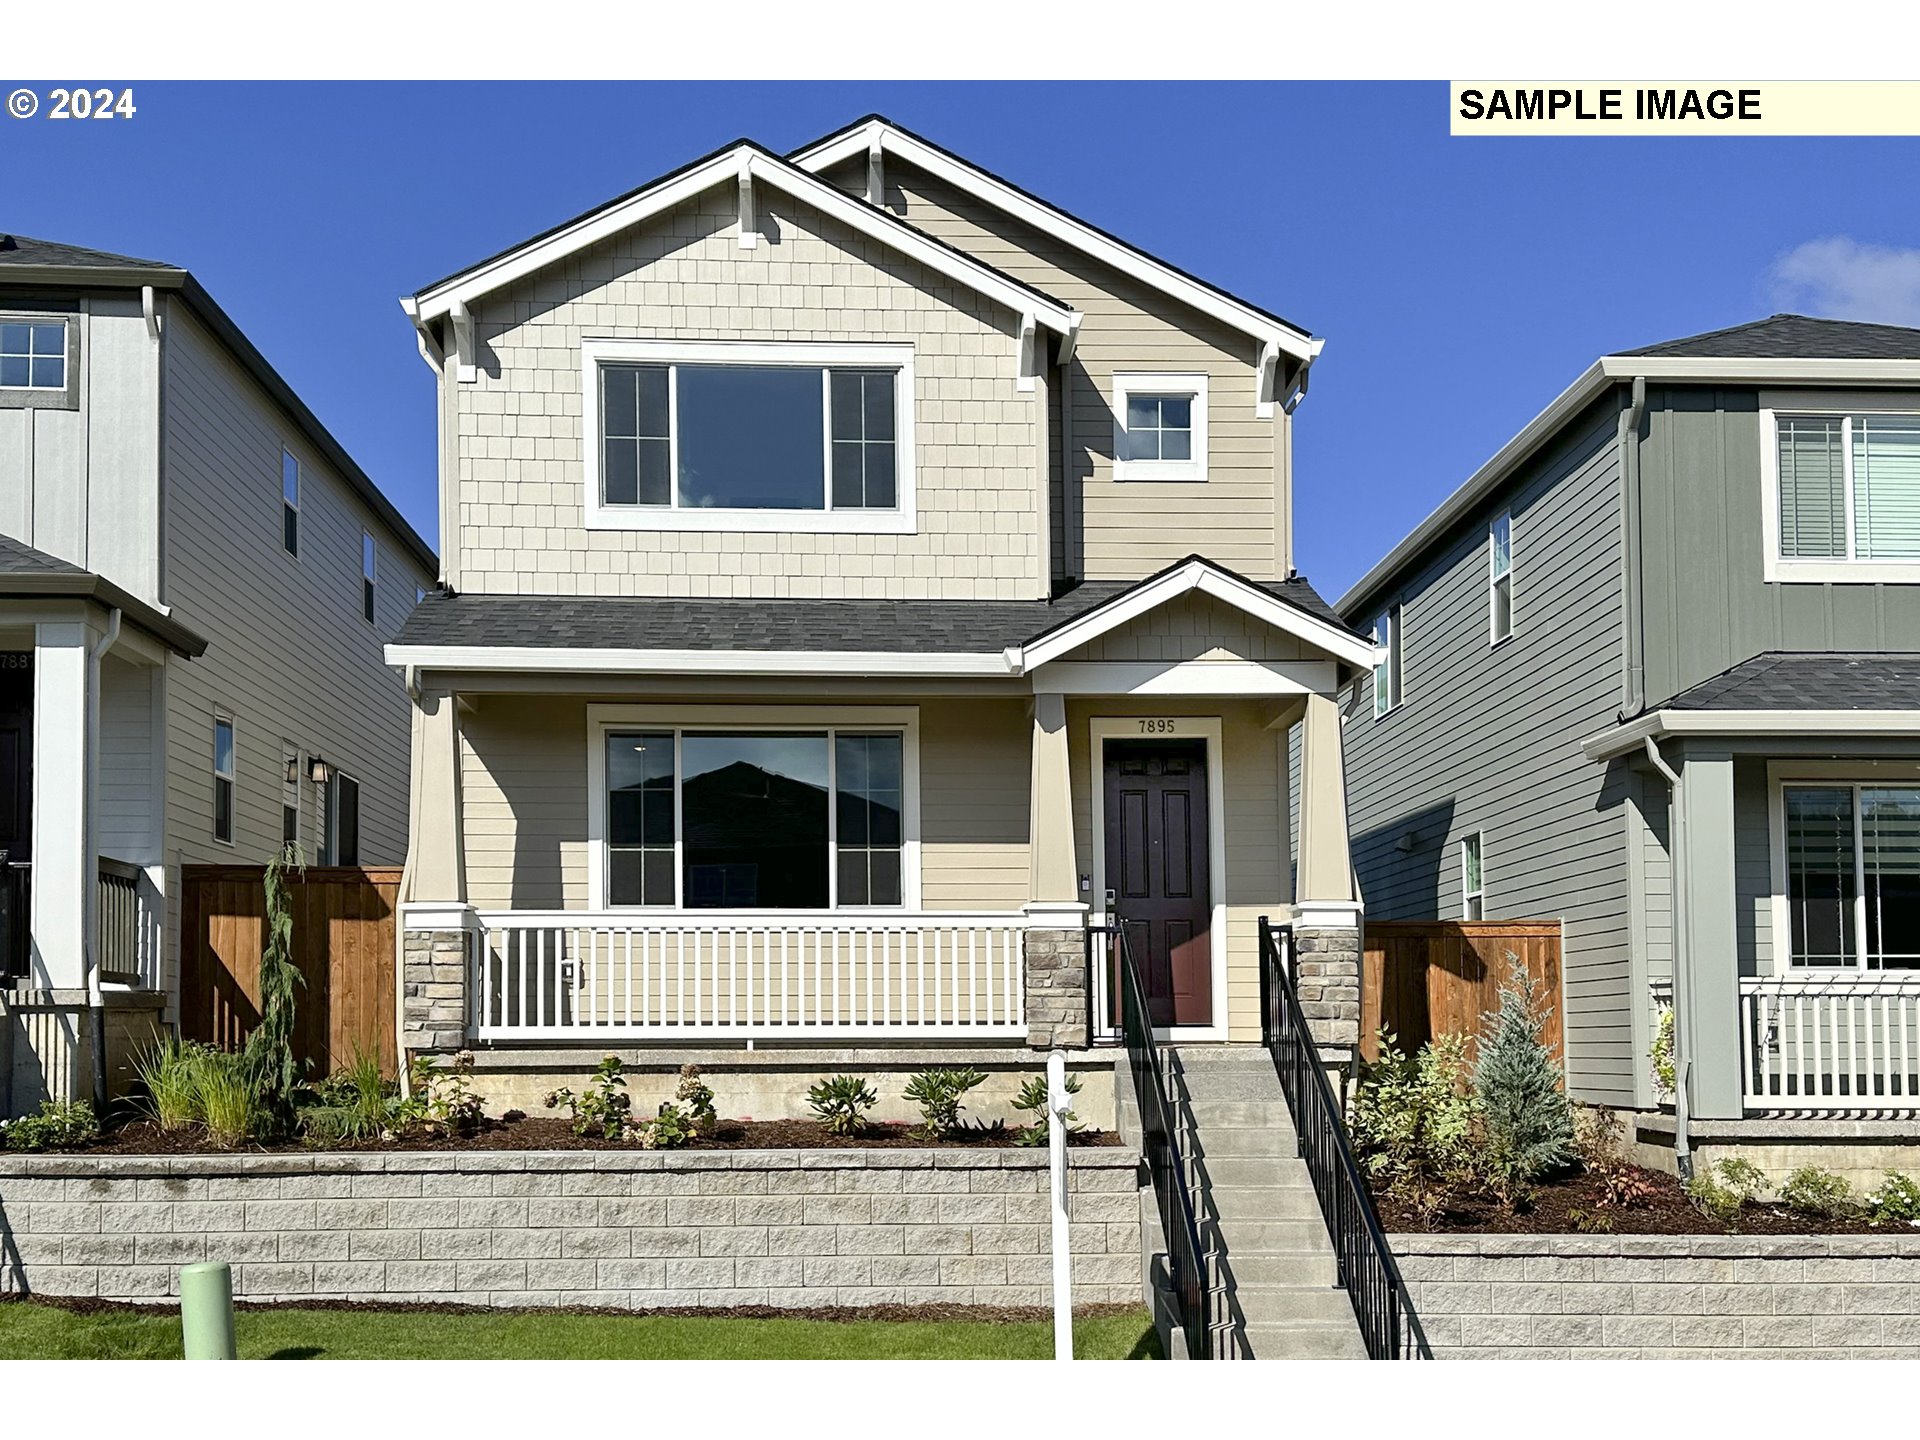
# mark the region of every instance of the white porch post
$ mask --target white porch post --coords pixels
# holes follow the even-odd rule
[[[406,901],[464,902],[464,871],[460,812],[458,700],[452,693],[422,693],[414,708],[414,781]]]
[[[36,989],[80,991],[86,986],[89,940],[94,932],[97,859],[90,812],[88,775],[93,764],[89,652],[100,633],[84,620],[38,623],[35,632],[33,763],[33,840],[31,894],[32,983]]]
[[[1030,921],[1025,948],[1025,989],[1029,1045],[1038,1048],[1085,1045],[1088,1041],[1089,998],[1085,926],[1087,906],[1079,897],[1065,698],[1057,693],[1036,694],[1033,714],[1030,801],[1030,897],[1025,909]]]
[[[474,940],[473,914],[465,905],[459,774],[460,750],[457,696],[446,692],[425,692],[417,698],[413,714],[413,769],[410,811],[411,837],[403,891],[398,1025],[400,1050],[452,1050],[466,1043],[470,1018],[469,973],[470,948]]]

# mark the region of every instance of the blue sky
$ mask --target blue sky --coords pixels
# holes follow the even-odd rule
[[[1296,83],[1258,85],[573,84],[136,85],[132,121],[0,121],[0,229],[179,263],[193,270],[424,535],[435,534],[431,384],[396,298],[743,134],[784,150],[876,109],[1139,245],[1328,337],[1297,431],[1298,564],[1331,600],[1599,353],[1756,318],[1783,308],[1920,325],[1920,188],[1887,182],[1913,169],[1917,140],[1450,139],[1444,85]]]

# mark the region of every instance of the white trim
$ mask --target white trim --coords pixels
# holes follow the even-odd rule
[[[921,909],[920,761],[917,706],[716,705],[596,704],[587,706],[588,862],[588,909],[637,917],[678,916],[724,920],[742,915],[774,913],[763,909],[740,910],[719,908],[684,909],[684,831],[681,821],[681,735],[686,729],[770,730],[817,729],[828,734],[828,908],[804,913],[815,918],[886,918]],[[605,741],[607,731],[634,727],[654,727],[675,732],[675,819],[674,864],[676,906],[612,906],[607,899],[607,811]],[[837,828],[832,731],[841,730],[898,730],[902,736],[902,903],[898,906],[842,906],[838,903]]]
[[[1317,901],[1298,901],[1289,907],[1294,925],[1299,928],[1359,928],[1364,912],[1363,902]]]
[[[502,646],[388,645],[385,653],[388,666],[492,672],[806,676],[1007,678],[1020,675],[1017,652],[968,653],[706,650],[660,650]]]
[[[1485,918],[1486,872],[1485,830],[1477,829],[1461,835],[1459,843],[1462,893],[1461,918],[1463,922],[1481,921]],[[1473,853],[1480,869],[1478,889],[1469,890],[1468,885],[1469,872],[1468,861],[1468,842],[1473,844]],[[1468,914],[1470,909],[1476,908],[1476,901],[1480,914]]]
[[[916,533],[915,352],[912,343],[732,342],[586,337],[581,344],[582,453],[586,528],[590,530],[904,534]],[[779,366],[822,370],[823,439],[822,509],[810,510],[682,507],[678,492],[677,367],[681,364]],[[599,367],[607,362],[669,365],[669,502],[667,506],[611,505],[602,500],[600,468],[603,442]],[[835,367],[894,371],[895,379],[896,506],[891,509],[833,509],[831,408],[829,371]]]
[[[1051,662],[1032,673],[1033,692],[1075,695],[1216,696],[1291,696],[1332,692],[1337,682],[1337,662],[1329,660],[1271,662],[1190,660],[1133,662]]]
[[[1317,357],[1325,343],[1261,314],[1252,307],[1141,252],[949,155],[882,122],[874,126],[857,126],[789,157],[796,166],[817,173],[871,147],[887,151],[1024,223],[1091,256],[1119,272],[1144,283],[1218,321],[1306,362]]]
[[[1775,976],[1877,982],[1902,975],[1900,970],[1871,969],[1866,966],[1864,860],[1860,813],[1856,795],[1854,852],[1856,964],[1846,966],[1799,966],[1793,965],[1791,916],[1787,886],[1784,788],[1788,785],[1826,785],[1856,789],[1877,784],[1911,787],[1920,786],[1920,761],[1892,760],[1852,760],[1848,761],[1780,760],[1767,764],[1767,794],[1771,888],[1769,973]]]
[[[232,847],[236,842],[239,802],[237,778],[239,745],[237,724],[233,711],[217,704],[213,709],[211,772],[212,781],[211,836],[215,843]],[[224,780],[228,787],[227,835],[219,834],[219,785]],[[222,724],[227,727],[229,739],[229,769],[221,771],[219,761],[219,731]]]
[[[1489,648],[1495,648],[1512,639],[1517,631],[1514,575],[1516,570],[1513,513],[1510,507],[1502,510],[1489,521],[1487,529],[1487,587]],[[1507,569],[1497,574],[1494,569],[1496,553],[1495,537],[1497,528],[1504,519],[1507,529]],[[1495,603],[1498,583],[1503,578],[1507,583],[1507,629],[1505,634],[1498,633],[1496,623],[1497,608]]]
[[[1116,372],[1113,376],[1113,432],[1114,454],[1111,477],[1117,482],[1159,481],[1204,482],[1208,477],[1208,375],[1201,373],[1144,372]],[[1188,460],[1136,461],[1124,458],[1129,445],[1126,417],[1130,398],[1134,394],[1189,398],[1191,425],[1190,456]]]
[[[1371,667],[1372,647],[1369,641],[1311,615],[1257,587],[1196,558],[1080,616],[1021,649],[1021,665],[1029,672],[1190,591],[1198,591],[1269,623],[1344,662],[1357,667]]]
[[[461,930],[479,927],[478,913],[472,905],[456,902],[404,902],[399,907],[402,929],[408,931],[439,930]]]
[[[1378,721],[1400,708],[1404,697],[1404,643],[1401,636],[1403,625],[1403,606],[1398,602],[1384,608],[1376,618],[1372,631],[1372,649],[1373,719]]]
[[[1648,713],[1614,729],[1591,736],[1580,743],[1586,759],[1599,761],[1640,747],[1645,738],[1659,739],[1667,735],[1714,735],[1799,737],[1837,735],[1864,737],[1920,737],[1920,710],[1856,711],[1784,710],[1774,711],[1706,710],[1661,710]]]
[[[967,287],[1018,314],[1030,314],[1062,334],[1077,320],[1077,312],[918,232],[884,212],[751,145],[741,144],[495,259],[476,265],[411,297],[421,323],[457,313],[476,300],[668,210],[712,188],[744,176],[778,189],[858,232],[883,243],[938,274]],[[778,253],[777,246],[766,246],[762,253]],[[463,380],[468,356],[461,354]]]
[[[1164,1038],[1194,1041],[1226,1041],[1229,1037],[1225,824],[1223,723],[1219,716],[1095,716],[1089,719],[1089,783],[1093,892],[1098,899],[1092,910],[1092,923],[1104,925],[1113,921],[1104,908],[1106,865],[1104,825],[1104,744],[1109,739],[1202,739],[1206,744],[1208,818],[1212,1024],[1204,1026],[1169,1027],[1155,1032]],[[1099,966],[1095,967],[1097,1009],[1092,1012],[1096,1026],[1104,1013],[1104,985]],[[1144,721],[1163,728],[1144,729]]]
[[[1912,584],[1920,581],[1920,559],[1851,559],[1856,543],[1853,419],[1864,414],[1911,418],[1920,407],[1920,396],[1877,398],[1840,392],[1802,392],[1762,392],[1758,414],[1760,429],[1763,578],[1768,582],[1798,584]],[[1847,558],[1789,558],[1781,555],[1778,421],[1780,414],[1834,416],[1843,419],[1841,441]]]

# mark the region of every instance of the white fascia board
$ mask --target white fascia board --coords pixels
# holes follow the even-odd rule
[[[1812,384],[1883,383],[1920,384],[1920,360],[1880,359],[1806,359],[1780,358],[1728,359],[1649,356],[1606,356],[1596,363],[1611,380],[1643,378],[1651,382],[1691,383],[1702,382],[1758,383],[1799,382]]]
[[[1298,360],[1311,363],[1322,351],[1325,340],[1309,337],[1085,224],[1027,195],[971,165],[960,162],[909,135],[883,125],[878,127],[878,143],[886,151],[1086,254],[1265,344],[1271,343]],[[871,142],[870,127],[862,126],[791,157],[793,164],[815,174],[855,154],[866,155]]]
[[[741,145],[638,195],[420,293],[411,314],[423,322],[450,314],[456,302],[469,303],[720,185],[745,177],[782,191],[955,282],[960,283],[1020,315],[1031,315],[1063,335],[1079,325],[1079,312],[1020,285],[825,182]]]
[[[1641,746],[1647,737],[1657,741],[1668,736],[1813,737],[1842,736],[1871,737],[1903,737],[1920,735],[1920,710],[1865,711],[1797,710],[1660,710],[1580,742],[1583,753],[1589,760],[1604,760]]]
[[[1022,668],[1029,672],[1130,621],[1190,591],[1197,590],[1249,614],[1357,668],[1371,666],[1374,648],[1371,642],[1310,615],[1260,589],[1197,561],[1192,561],[1079,617],[1021,649]]]
[[[499,672],[651,675],[868,676],[956,676],[998,678],[1016,674],[1005,652],[933,654],[882,652],[743,651],[735,650],[658,650],[488,646],[426,646],[388,645],[384,655],[389,666],[482,673]]]

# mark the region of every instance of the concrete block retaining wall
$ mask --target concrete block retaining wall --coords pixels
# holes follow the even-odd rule
[[[621,1308],[913,1304],[1047,1305],[1051,1294],[1045,1150],[877,1150],[648,1152],[413,1152],[167,1157],[0,1156],[0,1290],[156,1301],[177,1294],[178,1267],[203,1260],[233,1263],[237,1294],[252,1299],[430,1300],[506,1306],[595,1305]],[[1070,1150],[1075,1302],[1132,1302],[1143,1295],[1137,1154],[1123,1147]]]
[[[1552,1236],[1399,1234],[1389,1237],[1437,1359],[1920,1358],[1920,1233],[1882,1236]]]

